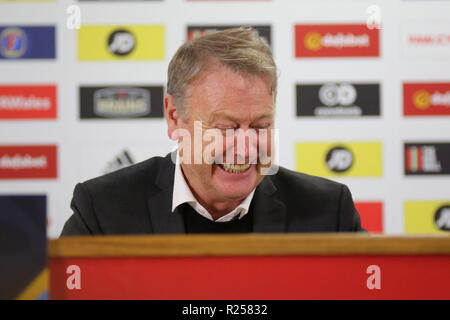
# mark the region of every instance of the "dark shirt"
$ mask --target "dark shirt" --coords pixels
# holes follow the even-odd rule
[[[236,219],[226,222],[215,222],[211,220],[204,217],[195,211],[188,203],[183,203],[180,208],[184,219],[185,229],[187,234],[200,233],[249,233],[253,231],[252,223],[252,215],[251,210],[245,215],[240,219]]]

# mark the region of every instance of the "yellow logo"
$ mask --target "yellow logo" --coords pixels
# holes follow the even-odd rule
[[[309,32],[305,35],[304,40],[305,47],[312,51],[316,51],[320,50],[322,46],[321,42],[322,40],[322,36],[320,33],[316,32]]]
[[[89,61],[106,60],[163,60],[165,55],[164,36],[164,26],[160,25],[130,25],[124,26],[102,25],[85,25],[80,28],[78,32],[78,56],[79,60]]]
[[[406,201],[404,204],[404,229],[406,234],[447,234],[450,227],[450,201]]]
[[[335,176],[368,177],[377,177],[382,176],[382,144],[379,142],[356,142],[334,143],[330,142],[324,143],[318,143],[300,142],[296,144],[296,170],[308,174],[327,177]]]
[[[413,95],[413,102],[415,106],[419,109],[427,109],[431,104],[430,100],[431,96],[428,91],[424,90],[418,90],[420,91],[416,91]]]

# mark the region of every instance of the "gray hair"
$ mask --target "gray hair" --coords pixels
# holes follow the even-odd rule
[[[271,93],[275,100],[277,89],[277,68],[273,58],[271,50],[267,44],[261,40],[254,29],[241,27],[228,29],[221,31],[216,31],[200,37],[196,39],[185,42],[177,51],[169,63],[168,74],[167,93],[174,97],[179,115],[183,117],[187,113],[183,104],[186,91],[186,86],[196,80],[201,72],[205,71],[212,58],[216,60],[235,71],[263,77],[267,82]]]

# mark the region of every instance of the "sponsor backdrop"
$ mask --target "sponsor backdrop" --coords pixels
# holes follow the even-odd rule
[[[184,0],[136,1],[9,1],[1,0],[0,5],[0,199],[12,205],[0,207],[1,219],[15,221],[18,215],[32,215],[46,211],[47,237],[56,238],[70,214],[70,200],[76,183],[173,150],[174,144],[167,137],[162,105],[169,60],[182,42],[215,30],[238,26],[251,26],[272,49],[280,70],[276,125],[280,130],[279,152],[280,164],[294,170],[321,176],[348,184],[350,188],[366,229],[372,232],[394,234],[446,233],[450,228],[450,16],[450,1],[344,0],[289,1],[285,0],[249,1],[188,1]],[[33,273],[38,274],[46,266],[38,265]]]

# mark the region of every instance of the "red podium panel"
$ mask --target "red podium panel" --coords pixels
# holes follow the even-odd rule
[[[50,294],[53,299],[216,299],[222,300],[261,299],[450,299],[450,238],[446,236],[424,237],[396,237],[361,235],[291,235],[175,236],[68,238],[52,241],[50,245]]]

